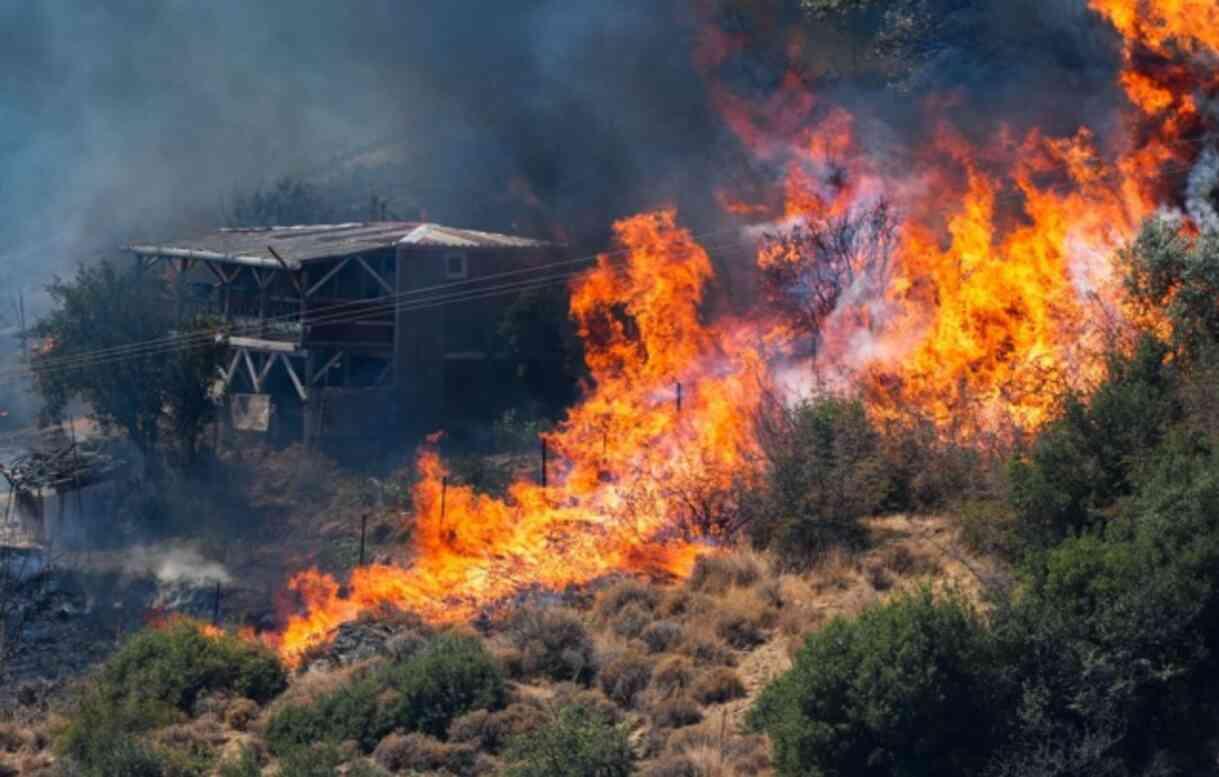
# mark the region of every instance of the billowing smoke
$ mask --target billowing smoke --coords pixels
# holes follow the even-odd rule
[[[131,239],[222,222],[235,194],[292,175],[349,195],[358,208],[374,194],[387,199],[390,215],[536,233],[554,226],[606,229],[613,218],[704,187],[690,184],[710,166],[715,132],[687,53],[692,28],[679,4],[553,0],[412,2],[370,0],[355,5],[309,0],[150,3],[126,0],[99,4],[56,0],[44,3],[9,3],[0,15],[0,250],[6,287],[40,288],[48,275]]]
[[[222,563],[205,558],[198,549],[188,546],[139,546],[124,550],[122,559],[123,572],[138,577],[146,576],[154,578],[160,583],[168,585],[182,584],[198,587],[219,584],[227,585],[232,582],[232,577]]]
[[[1212,148],[1208,148],[1202,153],[1192,169],[1187,183],[1186,203],[1189,214],[1197,226],[1202,230],[1219,233],[1219,212],[1216,208],[1216,203],[1219,199],[1219,153]]]

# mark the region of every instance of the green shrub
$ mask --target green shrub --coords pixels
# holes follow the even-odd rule
[[[987,678],[989,662],[986,634],[972,610],[957,596],[937,602],[927,589],[869,610],[853,621],[838,619],[811,635],[789,672],[767,687],[747,716],[752,728],[769,734],[773,743],[775,765],[780,775],[881,775],[932,774],[942,777],[977,774],[991,739],[991,710]]]
[[[279,766],[278,777],[339,777],[338,769],[344,759],[338,748],[328,742],[309,747],[300,747],[283,755]]]
[[[995,555],[1009,559],[1018,559],[1022,553],[1021,535],[1016,514],[1007,502],[994,499],[971,499],[956,503],[951,509],[960,529],[962,543],[973,552],[986,555]]]
[[[286,675],[276,656],[261,646],[227,635],[217,637],[205,636],[194,622],[181,621],[160,629],[145,630],[129,639],[103,666],[81,694],[59,741],[60,750],[87,770],[99,767],[114,755],[111,742],[127,742],[126,738],[171,722],[189,712],[197,699],[205,692],[222,691],[266,702],[286,686]],[[142,758],[135,744],[119,754],[135,759]]]
[[[220,777],[260,777],[261,770],[256,753],[250,747],[243,747],[239,756],[236,760],[226,762],[221,765],[218,773]]]
[[[1061,415],[1041,432],[1028,455],[1014,460],[1009,469],[1011,498],[1025,545],[1043,548],[1080,531],[1099,525],[1117,501],[1133,492],[1132,469],[1139,456],[1150,452],[1179,417],[1180,409],[1175,394],[1178,381],[1165,344],[1145,336],[1132,356],[1109,355],[1108,380],[1088,399],[1068,395]]]
[[[569,706],[562,709],[552,723],[532,733],[514,740],[506,756],[510,765],[506,772],[509,777],[625,777],[633,772],[633,755],[625,729],[580,706]]]
[[[1010,686],[1006,693],[1023,701],[1012,713],[1008,739],[1015,743],[1000,761],[1005,774],[1030,773],[1048,754],[1086,774],[1119,762],[1131,774],[1170,764],[1181,773],[1202,773],[1214,760],[1206,745],[1219,727],[1219,711],[1216,706],[1219,636],[1219,458],[1174,434],[1139,469],[1137,494],[1124,503],[1123,514],[1098,531],[1071,538],[1029,560],[1022,596],[995,614],[995,632]]]
[[[762,439],[767,461],[765,483],[756,499],[749,528],[754,545],[772,549],[790,566],[808,566],[834,545],[858,544],[864,535],[858,521],[880,507],[890,487],[884,461],[880,455],[879,438],[861,402],[830,398],[805,402],[791,408],[783,408],[767,416]]]
[[[267,730],[267,740],[273,752],[283,754],[312,743],[355,741],[368,753],[391,731],[400,730],[443,737],[453,719],[472,709],[499,708],[503,704],[505,692],[502,672],[477,638],[453,634],[443,634],[432,639],[425,648],[402,661],[380,667],[354,679],[347,685],[309,705],[289,705],[280,710],[272,717]]]

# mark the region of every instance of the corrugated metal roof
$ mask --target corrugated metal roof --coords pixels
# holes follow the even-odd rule
[[[279,267],[280,263],[271,249],[293,269],[309,262],[391,248],[397,245],[426,247],[481,248],[527,248],[545,246],[546,242],[523,237],[418,222],[388,221],[382,222],[286,226],[218,230],[197,237],[156,244],[134,244],[128,247],[133,253],[150,256],[180,256],[265,267]]]

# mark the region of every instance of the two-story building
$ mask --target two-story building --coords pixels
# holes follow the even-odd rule
[[[382,222],[218,230],[192,238],[128,247],[142,268],[165,271],[173,281],[180,317],[204,313],[227,321],[229,334],[222,375],[237,428],[276,432],[281,437],[369,438],[400,430],[433,428],[445,410],[446,397],[457,391],[468,397],[497,392],[486,366],[496,352],[497,323],[505,307],[526,290],[563,283],[561,275],[548,272],[547,265],[559,258],[555,244],[516,236],[412,222]]]

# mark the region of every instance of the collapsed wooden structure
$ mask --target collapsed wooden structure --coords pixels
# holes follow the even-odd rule
[[[233,399],[231,418],[236,428],[263,432],[273,425],[310,443],[322,436],[369,437],[401,426],[405,416],[432,416],[445,401],[445,378],[453,364],[487,359],[493,348],[497,313],[506,300],[490,298],[488,282],[503,274],[541,264],[553,257],[554,245],[528,238],[414,222],[383,222],[219,230],[191,239],[128,246],[143,270],[163,269],[172,278],[180,317],[204,314],[224,320],[230,333],[222,380]]]
[[[77,512],[83,512],[82,492],[99,484],[118,480],[128,470],[129,461],[115,454],[105,441],[93,440],[78,442],[74,440],[35,448],[15,458],[7,465],[0,465],[0,475],[9,483],[9,496],[1,514],[5,530],[2,544],[48,544],[54,533],[47,524],[47,501],[52,498],[56,501],[60,532],[65,521],[68,507],[67,494],[76,494]]]
[[[13,492],[30,494],[49,491],[70,492],[110,479],[126,467],[126,461],[114,456],[98,445],[84,442],[65,444],[49,450],[34,450],[16,458],[7,466],[0,464],[0,473],[8,482]]]

